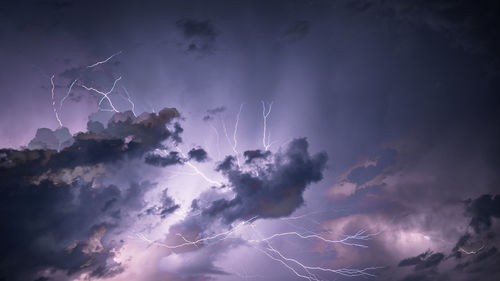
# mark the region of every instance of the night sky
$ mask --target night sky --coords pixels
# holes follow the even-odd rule
[[[500,280],[500,3],[496,1],[299,0],[225,1],[132,1],[0,0],[0,281],[129,280],[149,281],[256,280],[271,281],[378,280],[401,281],[434,280]]]

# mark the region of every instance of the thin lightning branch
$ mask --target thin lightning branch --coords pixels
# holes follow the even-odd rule
[[[220,158],[221,153],[220,148],[220,138],[219,133],[216,127],[211,123],[209,123],[209,125],[214,131],[216,136],[216,140],[217,150],[218,155],[217,156],[219,160]]]
[[[338,243],[346,245],[364,248],[368,248],[368,246],[362,244],[350,242],[348,241],[354,240],[358,240],[365,241],[370,240],[371,234],[365,235],[366,230],[361,230],[353,235],[346,235],[344,239],[336,240],[327,239],[317,234],[305,235],[301,234],[297,232],[291,232],[277,233],[262,239],[254,240],[247,240],[250,242],[259,242],[268,241],[278,237],[287,236],[296,236],[302,239],[308,239],[313,238],[321,240],[328,243]]]
[[[317,271],[333,273],[339,274],[343,276],[350,277],[364,276],[365,277],[372,277],[375,275],[369,272],[383,267],[369,267],[362,269],[353,269],[347,268],[335,269],[325,268],[317,266],[307,266],[295,259],[286,257],[281,252],[277,250],[265,239],[262,239],[267,245],[266,251],[267,250],[276,254],[279,258],[271,257],[273,256],[261,249],[259,250],[272,259],[278,261],[284,265],[289,269],[296,275],[302,278],[315,281],[319,280],[317,276],[310,271]],[[303,275],[299,273],[286,262],[290,262],[303,269],[308,275]],[[260,236],[261,235],[257,231],[253,225],[251,225],[252,229]],[[361,233],[361,231],[357,233]]]
[[[270,141],[270,137],[271,133],[267,134],[267,121],[272,109],[273,102],[270,102],[268,105],[268,109],[266,113],[266,106],[264,101],[261,101],[263,109],[262,116],[263,114],[263,136],[262,140],[263,146],[267,152],[273,143]]]
[[[122,87],[123,89],[126,94],[126,97],[122,97],[125,99],[130,103],[132,107],[131,110],[134,116],[137,117],[136,113],[135,112],[135,105],[133,101],[132,101],[129,93],[125,87],[123,85]]]
[[[238,114],[237,115],[235,124],[233,134],[233,139],[234,143],[233,146],[233,151],[236,153],[238,153],[236,149],[237,147],[237,134],[239,121],[243,106],[243,104],[241,104],[239,110]]]
[[[122,51],[120,51],[118,52],[113,54],[109,57],[106,59],[102,61],[99,61],[91,65],[87,66],[87,68],[92,68],[105,63],[112,59],[114,57],[122,53]]]
[[[92,87],[88,87],[82,84],[80,84],[80,86],[89,91],[93,91],[103,96],[99,102],[99,108],[102,110],[106,110],[101,108],[100,107],[101,103],[106,99],[111,107],[111,111],[110,109],[109,111],[119,112],[115,107],[112,102],[110,98],[109,99],[109,94],[111,94],[113,92],[116,85],[118,81],[120,81],[122,77],[120,77],[115,80],[111,89],[107,92],[103,92]]]
[[[138,238],[146,242],[171,249],[180,248],[186,246],[198,246],[203,243],[213,242],[216,243],[228,239],[233,238],[231,235],[244,226],[249,225],[254,232],[258,235],[259,239],[254,239],[246,240],[246,242],[253,244],[255,249],[260,251],[271,259],[280,263],[298,277],[312,281],[322,281],[314,272],[333,273],[348,277],[370,277],[375,276],[372,272],[383,267],[374,266],[361,269],[344,268],[336,269],[326,268],[318,266],[312,266],[306,265],[295,259],[286,256],[270,244],[271,240],[280,237],[293,235],[303,239],[308,239],[312,238],[319,239],[328,243],[338,243],[350,246],[354,246],[366,248],[367,246],[356,243],[349,242],[348,240],[369,240],[374,234],[365,234],[366,230],[361,230],[353,235],[347,235],[344,239],[336,240],[326,239],[316,234],[310,235],[305,235],[295,232],[278,233],[267,237],[264,237],[257,231],[252,223],[257,217],[251,219],[244,221],[227,231],[203,238],[200,238],[192,241],[184,237],[180,234],[176,234],[185,242],[174,245],[170,245],[148,239],[147,237],[140,233],[136,234]],[[264,242],[264,247],[258,246]],[[300,274],[299,270],[305,272]]]
[[[202,172],[194,165],[188,160],[184,162],[186,165],[193,169],[194,172],[199,175],[206,181],[211,184],[214,184],[218,186],[222,186],[223,185],[221,182],[211,179]],[[180,147],[176,146],[177,150],[182,156],[182,157],[187,158],[183,151],[182,151]]]
[[[225,122],[221,117],[220,119],[227,141],[234,153],[237,161],[237,165],[240,166],[239,153],[237,147],[237,134],[240,116],[242,111],[243,105],[244,104],[241,104],[237,115],[233,132],[233,141],[230,140],[227,130]]]
[[[64,103],[64,102],[69,96],[74,85],[78,80],[79,79],[76,79],[71,83],[66,95],[61,99],[60,104],[60,109],[61,111]]]
[[[55,114],[55,116],[58,122],[60,127],[63,127],[63,125],[59,117],[59,115],[55,105],[55,95],[54,91],[55,89],[54,80],[53,82],[55,74],[50,77],[51,86],[51,90],[52,104],[53,110]]]
[[[253,217],[250,219],[242,222],[237,225],[232,229],[215,235],[202,238],[192,241],[188,240],[179,233],[176,235],[182,238],[185,242],[180,244],[174,245],[170,245],[148,239],[147,237],[140,233],[137,233],[136,236],[140,239],[149,243],[170,249],[174,249],[183,247],[188,246],[195,246],[202,243],[220,238],[222,238],[217,241],[223,240],[229,237],[233,233],[243,226],[250,223],[258,217]]]

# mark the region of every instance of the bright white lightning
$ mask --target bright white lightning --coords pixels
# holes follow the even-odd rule
[[[132,112],[135,117],[137,117],[137,114],[135,112],[135,105],[133,101],[132,102],[131,97],[129,93],[125,87],[123,85],[122,87],[126,95],[126,97],[121,96],[125,99],[130,103],[132,108],[131,109]]]
[[[368,248],[368,246],[358,243],[350,242],[348,241],[357,240],[365,241],[370,240],[370,237],[374,235],[370,234],[366,235],[363,234],[366,233],[366,230],[361,230],[356,233],[352,235],[346,235],[344,239],[334,240],[325,238],[318,234],[303,235],[303,234],[296,232],[289,232],[277,233],[267,237],[256,240],[247,240],[250,242],[259,242],[268,241],[278,237],[287,236],[294,236],[298,237],[302,239],[307,239],[314,238],[329,243],[338,243],[346,245],[364,248]]]
[[[216,186],[220,186],[224,185],[220,182],[212,179],[207,176],[188,160],[186,160],[184,163],[192,169],[196,174],[200,176],[206,181],[211,184],[218,185]],[[182,151],[180,147],[177,146],[176,148],[178,152],[182,155],[182,157],[187,159],[187,158],[183,151]]]
[[[105,63],[112,59],[114,57],[122,53],[122,51],[118,51],[120,52],[117,52],[113,54],[109,57],[106,59],[102,61],[99,61],[91,65],[87,66],[87,68],[92,68]]]
[[[175,234],[185,241],[184,243],[173,245],[169,245],[161,242],[155,241],[149,239],[141,233],[136,234],[138,238],[149,243],[170,249],[174,249],[183,247],[188,246],[195,246],[202,243],[220,238],[222,240],[226,239],[233,233],[237,231],[241,227],[250,223],[258,217],[253,217],[250,219],[242,222],[237,225],[233,228],[227,231],[223,232],[210,236],[191,241],[182,236],[183,235],[179,233]]]
[[[363,269],[348,269],[350,268],[333,269],[316,266],[308,266],[302,263],[295,259],[287,257],[271,245],[269,240],[265,238],[261,238],[256,241],[262,241],[268,246],[264,249],[256,248],[270,258],[274,260],[279,262],[297,276],[311,281],[317,281],[321,280],[311,271],[318,271],[325,272],[334,273],[349,277],[364,276],[374,276],[370,271],[382,268],[380,267],[370,267]],[[292,263],[302,269],[308,275],[304,275],[300,273],[288,263]],[[251,225],[253,231],[260,237],[263,236],[257,231],[253,225]],[[268,252],[271,252],[277,255],[277,257],[275,257]],[[332,243],[338,243],[338,241],[329,241]],[[349,236],[354,238],[357,235]],[[357,233],[365,233],[361,231]]]
[[[262,143],[265,150],[266,151],[268,151],[271,146],[274,143],[270,141],[271,136],[271,132],[267,133],[267,121],[272,109],[273,102],[269,102],[267,112],[266,111],[266,106],[264,101],[261,101],[263,109],[262,116],[263,114],[263,134]]]
[[[104,110],[105,112],[105,109],[100,108],[100,106],[104,100],[105,99],[107,100],[111,108],[112,109],[107,111],[110,111],[119,112],[115,107],[112,102],[110,98],[109,99],[109,94],[111,94],[113,92],[116,85],[118,81],[120,81],[122,77],[120,77],[116,79],[115,80],[112,87],[109,91],[105,92],[98,90],[92,87],[88,87],[82,84],[80,84],[80,86],[89,91],[93,91],[101,95],[102,95],[102,97],[99,102],[98,104],[100,110]]]
[[[58,122],[60,127],[64,127],[63,126],[61,119],[60,120],[59,115],[55,105],[55,95],[54,91],[55,89],[54,80],[54,76],[56,75],[52,75],[50,78],[51,86],[51,90],[52,104],[53,110],[55,114],[55,116]]]

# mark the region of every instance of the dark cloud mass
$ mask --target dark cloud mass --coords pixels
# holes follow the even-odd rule
[[[302,196],[304,191],[309,184],[320,181],[326,168],[327,156],[324,152],[311,156],[308,151],[308,143],[306,139],[294,139],[283,152],[278,152],[268,164],[255,168],[251,171],[245,171],[236,165],[234,157],[228,157],[216,168],[228,178],[230,186],[236,195],[232,200],[221,199],[213,202],[209,208],[205,209],[204,213],[210,216],[222,216],[227,223],[240,219],[249,219],[255,216],[263,218],[287,216],[303,204],[304,200]],[[252,173],[257,170],[258,174]]]
[[[98,131],[80,133],[72,137],[65,128],[59,129],[54,132],[49,129],[39,129],[34,140],[30,141],[30,149],[20,150],[4,149],[0,150],[0,179],[2,183],[0,190],[0,209],[3,215],[0,227],[2,238],[0,244],[1,255],[0,266],[0,277],[9,280],[29,280],[47,269],[62,270],[69,276],[77,272],[91,270],[91,276],[109,277],[122,271],[120,264],[112,262],[111,249],[121,246],[119,241],[106,239],[108,232],[124,232],[127,225],[145,205],[143,195],[155,185],[148,182],[129,182],[120,187],[114,185],[100,186],[99,180],[106,172],[106,166],[115,164],[128,158],[140,157],[145,153],[159,146],[161,142],[169,138],[178,139],[179,130],[169,131],[165,126],[180,114],[174,109],[164,109],[157,114],[144,114],[136,118],[127,114],[118,113],[113,116],[105,129],[103,124],[89,123],[89,127],[99,127]],[[163,216],[178,208],[164,193],[159,215]]]
[[[472,218],[470,224],[473,228],[476,233],[489,230],[492,224],[492,218],[500,218],[500,195],[496,195],[494,196],[487,194],[473,200],[469,199],[466,203],[466,214]]]

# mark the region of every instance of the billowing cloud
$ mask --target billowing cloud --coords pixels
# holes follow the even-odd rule
[[[208,208],[203,211],[207,216],[222,216],[226,222],[232,222],[239,219],[248,219],[255,216],[263,218],[287,216],[303,204],[304,200],[302,196],[304,191],[309,184],[320,181],[326,168],[327,156],[324,152],[311,156],[308,151],[308,143],[306,139],[294,139],[284,151],[276,153],[270,162],[253,168],[249,171],[242,170],[235,162],[235,158],[230,156],[220,163],[217,169],[227,177],[229,184],[236,196],[231,200],[221,199],[214,201]]]
[[[64,271],[69,276],[85,270],[90,276],[99,277],[112,276],[121,272],[122,268],[112,259],[114,250],[121,247],[121,242],[114,238],[125,230],[146,205],[143,195],[156,185],[142,180],[105,185],[101,184],[101,177],[108,173],[108,168],[112,168],[125,160],[139,158],[144,154],[160,146],[163,141],[170,139],[174,142],[180,140],[179,133],[183,130],[176,124],[171,132],[166,126],[180,115],[175,109],[165,109],[156,114],[144,114],[136,118],[126,113],[116,113],[106,126],[92,124],[88,127],[100,127],[99,131],[80,133],[72,137],[67,137],[67,129],[51,130],[38,130],[37,135],[30,145],[36,150],[23,150],[1,149],[0,154],[0,177],[2,184],[0,191],[0,204],[3,216],[0,230],[3,234],[0,243],[0,248],[4,254],[0,260],[0,278],[11,280],[33,280],[45,274],[46,269]],[[164,193],[158,215],[165,216],[179,207]]]

